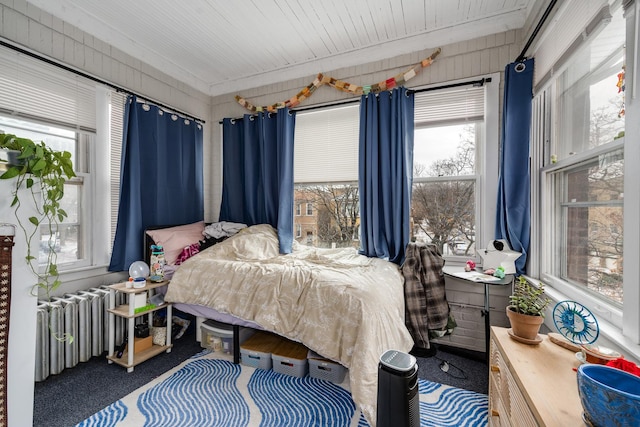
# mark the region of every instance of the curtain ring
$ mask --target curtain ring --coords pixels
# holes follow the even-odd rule
[[[524,71],[526,69],[526,65],[522,62],[521,62],[517,64],[516,65],[514,68],[515,71],[519,73]]]
[[[252,121],[253,121],[255,116],[251,115],[250,117],[249,115],[249,120]]]
[[[268,118],[271,118],[272,113],[270,112],[268,112],[267,115]]]
[[[232,118],[231,120],[230,118],[230,122],[232,125],[236,123],[236,119]]]

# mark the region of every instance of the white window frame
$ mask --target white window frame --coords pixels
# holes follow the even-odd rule
[[[623,254],[625,254],[628,246],[627,229],[627,205],[629,201],[627,173],[630,161],[627,157],[627,149],[626,138],[621,138],[613,142],[590,149],[560,160],[554,164],[550,164],[549,157],[558,136],[559,111],[558,100],[560,96],[557,86],[558,79],[562,78],[564,71],[572,65],[574,59],[581,49],[593,40],[592,36],[568,56],[563,57],[561,65],[555,70],[553,78],[547,79],[542,87],[537,91],[536,96],[545,92],[544,109],[546,109],[546,117],[542,118],[544,140],[537,143],[544,143],[546,147],[533,147],[534,158],[532,164],[539,165],[539,182],[532,186],[532,200],[539,196],[541,204],[540,219],[532,221],[532,240],[537,238],[539,242],[539,263],[534,264],[529,273],[538,277],[548,286],[547,291],[558,299],[572,299],[592,309],[599,320],[609,322],[613,327],[623,329],[623,311],[616,304],[599,297],[580,286],[571,284],[551,273],[553,257],[558,256],[552,249],[552,243],[554,239],[553,228],[554,204],[551,200],[555,193],[552,175],[561,170],[581,163],[605,153],[624,147],[625,155],[625,197],[623,210],[625,233]],[[627,262],[622,273],[626,278]],[[533,133],[541,130],[532,129]],[[629,124],[628,115],[625,122]],[[625,286],[625,301],[627,296]]]
[[[617,327],[622,327],[623,321],[623,311],[614,304],[607,302],[604,298],[600,298],[580,286],[571,284],[549,273],[554,257],[559,256],[552,249],[553,242],[556,238],[554,227],[546,227],[553,222],[552,218],[555,214],[555,205],[550,202],[550,198],[555,196],[552,175],[570,166],[579,164],[598,155],[624,147],[625,143],[625,137],[606,145],[598,146],[591,150],[577,154],[568,159],[542,168],[540,172],[540,181],[542,209],[542,215],[541,227],[548,231],[540,235],[541,246],[540,263],[540,279],[545,283],[551,286],[563,295],[566,295],[588,307],[593,308],[598,319],[608,321]],[[625,158],[625,170],[627,160]]]
[[[531,145],[533,170],[538,170],[539,174],[532,174],[532,203],[540,202],[540,212],[532,212],[532,261],[528,272],[533,280],[541,280],[547,285],[546,292],[553,300],[558,301],[569,299],[581,302],[587,306],[597,318],[600,328],[600,337],[598,343],[613,346],[633,358],[640,359],[640,311],[636,309],[640,304],[640,261],[640,228],[637,220],[640,215],[640,170],[637,166],[640,161],[640,101],[637,94],[640,81],[640,67],[638,51],[638,37],[640,29],[640,2],[629,4],[630,10],[625,11],[626,25],[626,92],[625,137],[622,142],[624,149],[624,235],[623,252],[625,260],[623,273],[624,305],[622,310],[604,303],[603,299],[595,298],[577,288],[567,289],[551,277],[545,276],[545,239],[550,238],[544,226],[550,214],[547,200],[545,196],[549,190],[547,175],[563,164],[544,167],[545,148],[552,136],[550,130],[556,128],[555,116],[549,112],[551,100],[556,100],[554,84],[544,78],[534,93],[534,106],[537,98],[541,96],[540,108],[537,112],[534,108],[534,122],[532,128],[532,134],[537,137],[537,145]],[[559,63],[554,65],[554,75],[560,75],[567,65],[568,54],[564,54]],[[537,115],[540,120],[539,126],[534,126]],[[589,39],[581,38],[585,44]]]
[[[456,84],[471,80],[479,80],[485,77],[484,90],[484,125],[476,136],[476,174],[457,177],[427,178],[429,181],[476,180],[475,198],[476,248],[484,248],[487,243],[495,238],[495,228],[499,158],[500,121],[500,85],[501,77],[499,72],[493,74],[446,82],[449,84]],[[470,254],[469,256],[449,256],[444,258],[451,264],[463,264],[470,259],[474,259],[474,255]],[[476,254],[475,261],[481,264],[481,259]],[[443,84],[424,86],[424,88],[436,87]]]

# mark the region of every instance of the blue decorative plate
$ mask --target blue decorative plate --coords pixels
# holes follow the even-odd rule
[[[596,341],[599,335],[599,327],[595,316],[584,306],[574,301],[562,301],[556,304],[553,310],[553,317],[554,323],[559,333],[572,342],[576,344],[590,344]]]

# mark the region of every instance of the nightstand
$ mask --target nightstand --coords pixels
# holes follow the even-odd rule
[[[171,333],[172,305],[168,303],[150,307],[146,305],[148,300],[155,292],[156,288],[168,285],[168,281],[157,283],[148,281],[143,288],[127,288],[126,283],[120,283],[109,286],[109,351],[107,358],[110,363],[116,363],[127,368],[127,372],[132,372],[135,366],[162,352],[171,352]],[[148,315],[148,325],[152,325],[153,312],[164,308],[167,309],[166,341],[165,345],[154,344],[149,347],[137,352],[135,350],[135,340],[134,335],[135,319],[143,315]],[[115,316],[127,319],[127,328],[128,346],[120,358],[116,357],[115,350]],[[128,304],[123,304],[116,306],[116,296],[118,292],[128,295]],[[144,304],[137,304],[141,307],[136,310],[136,298],[144,298]]]

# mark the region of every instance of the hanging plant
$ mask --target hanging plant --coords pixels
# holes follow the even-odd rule
[[[11,202],[18,225],[24,233],[27,244],[27,250],[26,261],[32,271],[37,278],[37,283],[31,293],[37,294],[40,289],[45,293],[47,300],[50,300],[51,293],[61,285],[57,265],[57,254],[55,250],[55,236],[59,225],[68,215],[59,204],[64,195],[64,185],[66,180],[76,176],[74,172],[70,153],[66,151],[54,151],[42,142],[38,143],[26,138],[18,137],[12,134],[0,133],[0,149],[7,151],[6,170],[0,177],[0,179],[16,179]],[[48,225],[49,236],[47,256],[44,269],[40,270],[38,255],[31,252],[32,242],[42,224]],[[38,215],[29,217],[27,221],[20,214],[21,202],[18,191],[24,188],[29,190]]]

